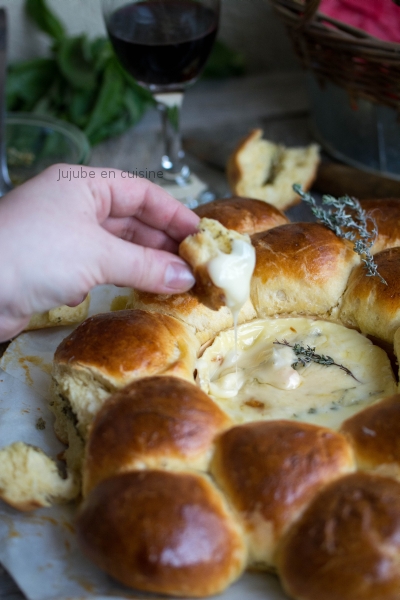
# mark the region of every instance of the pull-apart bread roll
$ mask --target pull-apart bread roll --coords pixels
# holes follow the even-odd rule
[[[204,218],[199,221],[197,233],[189,236],[180,244],[179,251],[180,256],[190,264],[194,272],[196,282],[193,291],[205,305],[214,310],[218,310],[222,306],[226,305],[233,311],[239,311],[248,299],[249,295],[249,283],[254,267],[255,256],[250,237],[226,228],[216,220]]]
[[[278,571],[285,590],[291,599],[300,600],[397,600],[400,596],[400,482],[376,475],[359,472],[344,477],[331,484],[316,497],[299,520],[289,531],[278,552]]]
[[[258,316],[263,317],[272,316],[285,313],[336,317],[338,306],[346,286],[352,268],[359,262],[359,258],[352,249],[352,244],[337,237],[334,233],[318,223],[293,223],[274,228],[251,237],[256,253],[256,264],[251,285],[251,299]]]
[[[370,252],[373,254],[392,247],[400,246],[400,199],[392,198],[384,199],[372,199],[360,201],[361,206],[371,220],[368,229],[371,230],[374,224],[377,231],[377,237]]]
[[[246,549],[242,533],[223,496],[206,476],[195,472],[174,472],[151,470],[117,475],[102,482],[91,492],[83,504],[77,522],[77,534],[81,545],[88,557],[106,572],[125,584],[144,591],[179,596],[201,597],[219,593],[240,576],[246,564]]]
[[[70,473],[64,478],[58,470],[56,462],[51,459],[39,448],[20,442],[16,442],[0,450],[0,499],[16,509],[23,511],[28,511],[58,503],[65,503],[77,497],[80,491],[79,478],[74,473]]]
[[[146,468],[158,468],[179,469],[185,467],[206,470],[212,453],[214,437],[232,424],[228,416],[202,391],[195,385],[181,379],[167,377],[149,377],[136,381],[110,397],[95,417],[86,449],[84,467],[84,492],[85,496],[99,481],[117,473]]]
[[[193,381],[193,374],[199,343],[191,330],[182,323],[170,316],[151,313],[139,310],[127,310],[119,312],[100,314],[88,319],[74,330],[57,348],[54,359],[53,376],[55,383],[56,401],[55,412],[62,417],[66,398],[76,418],[78,431],[82,437],[86,439],[88,426],[106,398],[114,391],[139,378],[155,375],[171,375]],[[58,433],[62,439],[62,422],[60,417]],[[57,411],[57,402],[62,404],[61,409]]]
[[[382,474],[387,474],[400,479],[400,395],[397,394],[384,399],[361,411],[343,423],[341,430],[348,439],[353,448],[358,468],[365,470],[374,470]]]
[[[394,340],[394,335],[400,324],[400,247],[395,247],[375,254],[374,259],[379,273],[386,282],[386,284],[377,276],[367,278],[364,266],[360,265],[351,273],[340,311],[340,318],[344,325],[357,328],[365,335],[370,335],[392,344]]]
[[[44,313],[37,313],[32,316],[25,331],[40,329],[44,328],[73,325],[81,322],[87,318],[90,304],[90,295],[87,295],[85,299],[80,304],[75,307],[70,307],[65,305],[54,308]]]
[[[293,190],[292,186],[296,183],[300,184],[305,192],[309,189],[315,179],[320,159],[318,145],[314,144],[307,147],[297,148],[287,148],[262,139],[263,131],[257,128],[243,139],[229,159],[227,167],[227,176],[232,193],[240,196],[253,198],[265,201],[283,210],[299,202],[300,198]]]
[[[219,438],[212,466],[212,473],[236,511],[248,538],[249,548],[249,565],[261,568],[271,568],[275,565],[274,556],[278,540],[321,488],[326,484],[353,469],[353,459],[350,446],[342,435],[325,428],[303,423],[278,420],[243,425],[230,429]]]
[[[247,234],[251,235],[289,222],[289,219],[278,209],[272,205],[262,201],[250,198],[235,197],[219,199],[200,206],[193,211],[202,218],[214,219],[218,221],[225,227],[236,231],[242,234]]]
[[[161,294],[154,294],[136,290],[132,290],[128,303],[128,308],[135,309],[140,309],[160,314],[169,315],[181,321],[186,325],[190,327],[201,345],[206,343],[222,330],[228,329],[233,326],[233,317],[231,312],[227,306],[222,306],[217,310],[213,310],[202,303],[192,290],[185,293],[171,295]],[[239,313],[238,322],[243,323],[251,320],[256,317],[255,311],[250,301],[247,301]]]

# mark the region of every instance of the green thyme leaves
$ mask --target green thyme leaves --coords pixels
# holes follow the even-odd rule
[[[331,209],[318,206],[314,198],[308,193],[304,192],[298,183],[292,186],[294,190],[310,207],[312,212],[319,222],[334,232],[336,236],[350,241],[354,244],[353,248],[356,253],[360,255],[367,272],[367,276],[377,276],[386,286],[387,283],[377,270],[377,266],[371,254],[370,250],[375,241],[377,234],[376,225],[372,217],[365,213],[358,200],[352,197],[346,196],[337,199],[329,195],[322,196],[322,205],[331,206]]]
[[[297,360],[291,365],[293,369],[297,370],[300,367],[305,367],[312,362],[326,366],[335,366],[339,368],[358,382],[359,381],[350,370],[341,364],[336,363],[332,357],[316,353],[314,348],[309,346],[303,347],[300,343],[290,344],[287,340],[283,339],[282,341],[275,340],[273,343],[276,345],[283,345],[291,348],[296,356]]]

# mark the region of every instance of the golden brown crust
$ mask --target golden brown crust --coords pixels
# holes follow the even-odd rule
[[[158,374],[172,374],[193,380],[193,365],[198,346],[194,336],[182,323],[172,317],[138,310],[125,310],[116,312],[100,314],[88,319],[73,331],[57,348],[54,359],[58,366],[85,368],[95,370],[118,385],[129,382],[138,378]]]
[[[197,296],[191,290],[185,293],[172,295],[156,294],[133,290],[129,302],[130,307],[172,316],[182,321],[193,329],[201,345],[212,339],[218,333],[233,326],[233,319],[231,311],[224,305],[217,311],[211,309],[202,304]],[[250,301],[248,301],[240,312],[238,319],[239,324],[251,320],[256,317],[255,311]]]
[[[292,599],[299,600],[397,600],[400,596],[400,572],[398,567],[400,556],[400,483],[388,478],[359,472],[342,478],[330,485],[316,497],[297,523],[290,529],[279,551],[278,570],[285,590]]]
[[[373,220],[376,226],[378,233],[377,238],[371,250],[373,254],[392,247],[400,246],[400,199],[394,198],[386,198],[382,199],[369,199],[359,201],[362,207]],[[368,230],[372,230],[371,223]]]
[[[215,455],[212,464],[212,473],[235,508],[249,537],[251,562],[259,566],[274,565],[273,557],[276,545],[282,534],[321,488],[328,482],[353,469],[353,458],[350,446],[342,435],[328,429],[304,423],[280,420],[252,423],[235,427],[222,434],[217,442]]]
[[[318,223],[293,223],[269,229],[269,231],[252,236],[252,242],[256,251],[256,264],[251,287],[251,299],[259,317],[264,317],[287,313],[327,316],[337,307],[346,285],[352,267],[359,262],[359,257],[354,252],[350,243],[340,239],[331,231]]]
[[[77,520],[77,533],[80,544],[89,558],[108,573],[126,585],[145,591],[180,596],[200,597],[220,592],[241,574],[246,560],[246,553],[241,533],[233,519],[221,495],[205,477],[194,473],[171,473],[163,471],[144,471],[118,475],[99,484],[92,492],[84,503]]]
[[[145,468],[181,468],[185,466],[205,470],[209,462],[215,436],[231,425],[231,420],[209,397],[195,385],[175,377],[152,377],[139,380],[110,397],[97,415],[92,426],[86,450],[84,468],[84,496],[102,480],[117,473]]]
[[[370,277],[366,276],[366,270],[362,264],[355,268],[350,276],[340,311],[340,318],[344,325],[357,328],[366,335],[376,336],[386,342],[393,343],[395,332],[400,325],[400,247],[395,247],[375,254],[374,258],[378,272],[388,284],[386,286],[378,276]]]
[[[398,467],[400,472],[400,395],[396,394],[377,403],[365,409],[343,423],[341,430],[347,437],[353,447],[358,467],[362,469],[380,469],[384,466],[390,465]]]
[[[251,235],[289,222],[289,220],[280,210],[268,203],[259,200],[248,198],[235,196],[230,198],[216,200],[198,207],[193,211],[199,216],[217,220],[227,228]]]

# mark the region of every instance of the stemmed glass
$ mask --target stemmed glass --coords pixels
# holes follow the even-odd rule
[[[103,13],[108,33],[116,54],[121,64],[136,80],[143,87],[149,90],[155,98],[162,117],[164,150],[161,162],[163,173],[163,179],[189,189],[191,184],[191,172],[185,162],[182,148],[179,124],[180,111],[186,87],[196,81],[205,65],[215,40],[219,24],[220,0],[102,0]]]

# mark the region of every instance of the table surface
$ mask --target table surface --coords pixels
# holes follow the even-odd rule
[[[254,76],[221,81],[200,81],[186,93],[182,115],[182,129],[189,167],[220,197],[228,195],[229,191],[225,176],[224,169],[228,156],[240,139],[252,129],[262,128],[266,138],[288,145],[305,145],[312,139],[308,126],[308,102],[302,74],[297,72]],[[123,135],[108,141],[93,149],[90,165],[128,170],[157,169],[162,150],[159,116],[155,111],[149,111],[137,126]],[[24,596],[0,564],[0,600],[26,600]],[[308,212],[301,205],[290,210],[288,214],[292,220],[311,220]],[[0,357],[5,348],[0,343]]]

